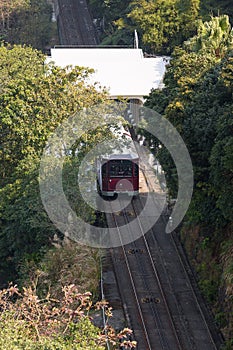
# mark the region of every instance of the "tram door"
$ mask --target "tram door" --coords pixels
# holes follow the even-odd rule
[[[108,183],[107,168],[107,163],[104,163],[102,166],[102,191],[107,191],[108,189]]]

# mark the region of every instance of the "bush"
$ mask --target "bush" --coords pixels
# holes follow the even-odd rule
[[[62,288],[62,298],[58,299],[51,298],[49,292],[44,299],[40,299],[33,287],[24,288],[21,293],[16,285],[0,291],[0,348],[11,350],[64,350],[104,350],[106,343],[106,333],[110,343],[113,347],[118,345],[120,340],[125,338],[126,345],[125,349],[134,347],[135,342],[128,342],[126,337],[132,331],[125,329],[117,335],[108,325],[102,330],[93,325],[89,313],[92,308],[91,293],[80,293],[75,285],[66,286]],[[96,303],[95,308],[96,310],[104,309],[107,317],[111,315],[111,310],[105,301]]]

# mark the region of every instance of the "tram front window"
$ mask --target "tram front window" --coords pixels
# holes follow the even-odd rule
[[[110,177],[131,177],[132,175],[132,162],[128,160],[111,160],[109,166],[109,173]]]

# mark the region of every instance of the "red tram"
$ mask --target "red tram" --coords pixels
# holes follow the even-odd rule
[[[139,159],[137,154],[131,153],[123,153],[121,154],[113,154],[106,156],[106,155],[102,157],[97,160],[98,187],[100,193],[104,196],[113,196],[119,193],[125,193],[131,196],[139,195]]]

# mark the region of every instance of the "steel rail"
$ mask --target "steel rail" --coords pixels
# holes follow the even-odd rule
[[[166,308],[168,316],[169,316],[170,322],[172,326],[173,332],[176,338],[177,344],[180,350],[184,349],[183,348],[181,340],[179,338],[177,330],[170,309],[167,299],[166,294],[162,285],[161,279],[160,279],[158,270],[155,265],[147,239],[143,233],[143,239],[147,248],[148,255],[149,255],[154,272],[157,278],[158,283],[160,287],[161,292]],[[197,348],[192,345],[194,344],[190,344],[191,348],[189,347],[190,350],[192,349],[195,350]],[[159,244],[153,234],[152,236],[153,240],[156,240],[158,248],[159,248]],[[167,278],[168,283],[171,290],[172,290],[171,284],[169,278]],[[161,262],[164,263],[160,253],[159,252],[159,257]],[[169,277],[169,276],[165,268],[164,269],[167,277]],[[178,310],[178,305],[176,300],[175,298],[175,302]],[[151,229],[146,233],[148,233],[153,230]],[[164,267],[164,264],[161,265]],[[134,207],[135,213],[136,211]]]
[[[162,296],[163,300],[169,320],[174,335],[178,346],[179,350],[182,350],[182,346],[178,337],[176,328],[175,327],[171,313],[169,306],[167,302],[166,296],[156,267],[152,256],[150,250],[148,243],[146,238],[140,221],[137,215],[137,213],[132,203],[131,204],[133,209],[135,213],[135,217],[137,218],[138,222],[142,235],[143,239],[146,249],[146,251],[148,254],[153,271],[159,288],[160,292]]]
[[[115,215],[111,214],[113,215],[111,215],[113,219],[117,229],[121,245],[127,268],[130,279],[131,284],[136,302],[138,310],[141,320],[143,327],[144,332],[146,340],[147,343],[149,347],[148,350],[153,350],[150,344],[150,341],[146,326],[144,319],[143,313],[141,308],[137,293],[137,292],[133,278],[129,264],[127,256],[121,236],[120,230],[116,220]]]
[[[61,44],[68,45],[76,45],[80,46],[85,45],[97,45],[98,41],[95,28],[93,23],[91,17],[86,1],[76,1],[72,0],[64,1],[58,0],[59,14],[59,33]]]
[[[162,322],[159,315],[158,311],[156,309],[153,304],[150,304],[150,307],[155,319],[158,326],[157,328],[159,333],[160,338],[160,342],[162,346],[163,349],[169,350],[169,348],[170,348],[166,338],[165,339],[160,329],[162,329]],[[139,259],[140,258],[136,256],[136,258],[139,262],[138,261],[139,269],[143,270],[142,271],[142,275],[143,277],[146,273],[145,268],[144,270],[144,265],[140,263]],[[144,278],[143,281],[146,290],[151,294],[153,294],[150,287],[149,288],[148,284]],[[125,220],[128,224],[128,218],[125,209],[123,211],[124,218],[125,216]],[[133,241],[132,244],[134,244],[135,248],[137,248],[136,244],[135,246],[135,241]],[[160,287],[159,287],[159,291],[160,291]],[[157,282],[157,277],[156,280]],[[141,230],[141,227],[140,228]],[[153,266],[152,267],[153,269]],[[159,283],[158,285],[159,286]]]
[[[195,292],[189,276],[182,260],[174,239],[173,235],[171,235],[173,244],[175,248],[180,261],[182,267],[189,282],[190,287],[197,306],[201,315],[201,316],[206,328],[211,342],[214,347],[215,350],[218,350],[218,347],[217,347],[212,335],[211,330],[210,332],[209,326],[207,322],[204,314],[201,307],[196,294]]]
[[[209,338],[215,350],[218,350],[218,348],[214,340],[208,324],[207,322],[204,314],[201,307],[195,291],[191,282],[189,274],[187,272],[186,267],[185,267],[179,252],[177,246],[176,242],[175,242],[173,234],[170,235],[172,244],[175,249],[181,265],[185,274],[186,277],[189,283],[190,289],[195,300],[197,306],[200,313],[205,326],[209,336]],[[146,182],[149,190],[152,190],[152,187],[150,181],[149,182],[147,178]],[[167,223],[163,215],[161,215],[161,218],[164,224],[168,224]],[[158,207],[158,202],[157,204],[153,197],[153,199],[154,205]],[[146,178],[145,172],[142,169],[144,177]],[[137,147],[137,150],[140,154],[140,151]],[[157,242],[158,246],[160,245]],[[151,257],[153,260],[152,256]]]

